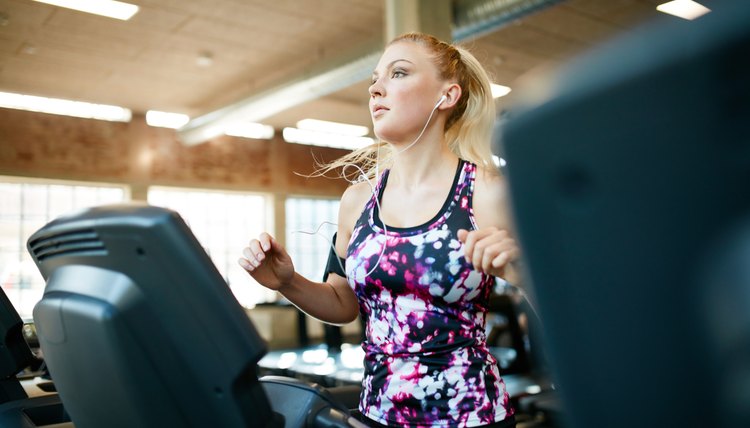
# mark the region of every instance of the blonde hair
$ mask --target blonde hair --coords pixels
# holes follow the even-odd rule
[[[489,76],[477,59],[467,49],[447,43],[427,34],[413,32],[398,36],[388,43],[387,47],[399,42],[411,42],[426,48],[432,53],[434,62],[442,79],[458,82],[462,90],[462,94],[447,120],[444,130],[448,146],[458,157],[474,163],[488,171],[496,171],[490,148],[492,129],[495,118],[495,107],[491,92]],[[360,181],[364,171],[364,176],[369,179],[374,178],[377,170],[389,168],[392,164],[394,154],[387,143],[379,141],[371,145],[354,151],[332,162],[322,165],[316,174],[321,175],[332,170],[342,168],[341,174],[350,181]],[[348,168],[353,165],[357,165],[354,172]]]

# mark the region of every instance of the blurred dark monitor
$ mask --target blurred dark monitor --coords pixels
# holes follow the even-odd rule
[[[181,218],[174,211],[143,205],[135,204],[94,208],[56,219],[30,237],[27,247],[46,281],[44,296],[34,309],[34,320],[44,357],[61,398],[76,427],[259,427],[282,426],[256,376],[256,363],[266,352],[265,344],[211,261]]]
[[[713,11],[693,22],[666,16],[603,45],[574,60],[535,86],[537,94],[518,104],[496,134],[495,149],[506,161],[513,211],[532,292],[544,326],[545,345],[566,412],[569,428],[670,427],[750,427],[750,234],[747,226],[750,221],[750,1],[703,1]]]
[[[32,428],[45,426],[61,428],[74,428],[58,396],[46,388],[49,382],[32,382],[32,377],[45,376],[42,361],[35,357],[27,341],[29,337],[27,333],[30,324],[24,323],[3,290],[0,289],[0,345],[0,428]],[[29,394],[22,381],[27,383]]]
[[[5,293],[4,290],[0,289],[0,341],[0,381],[7,379],[13,379],[17,374],[31,363],[33,359],[33,355],[31,350],[24,338],[23,330],[24,324],[19,315]],[[2,392],[0,392],[0,401],[2,401]]]

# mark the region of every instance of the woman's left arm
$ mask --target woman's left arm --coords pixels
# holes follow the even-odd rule
[[[465,245],[465,256],[467,261],[473,264],[476,270],[498,277],[502,278],[514,286],[522,286],[522,281],[519,263],[521,252],[514,235],[508,201],[508,192],[506,178],[477,170],[473,200],[473,210],[478,229],[473,231],[469,231],[462,229],[458,231],[458,237]]]

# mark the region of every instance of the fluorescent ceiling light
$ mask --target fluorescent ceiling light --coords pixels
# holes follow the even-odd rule
[[[272,139],[275,133],[273,126],[258,123],[246,122],[244,123],[236,123],[227,127],[224,132],[227,135],[253,139]]]
[[[695,19],[711,11],[704,6],[694,1],[688,0],[674,0],[660,5],[656,8],[658,11],[673,15],[684,19],[691,20]]]
[[[511,88],[506,86],[501,85],[492,83],[491,86],[492,97],[495,98],[499,98],[504,96],[510,93],[511,92]]]
[[[239,137],[255,139],[269,139],[273,138],[275,132],[272,126],[258,123],[247,122],[243,123],[236,123],[228,126],[223,132],[224,134]],[[149,110],[146,114],[146,121],[149,126],[177,129],[185,125],[190,120],[189,116],[184,114]]]
[[[128,20],[138,12],[140,6],[113,0],[35,0],[35,1],[52,5],[71,9],[103,16],[123,20]]]
[[[0,107],[24,110],[44,113],[111,121],[128,122],[131,120],[132,114],[130,110],[123,107],[51,98],[11,93],[0,92]]]
[[[149,110],[146,114],[146,121],[149,126],[176,129],[186,124],[189,120],[189,116],[184,114],[165,112],[153,110]]]
[[[282,130],[282,134],[285,141],[292,143],[304,144],[344,149],[353,150],[361,148],[374,143],[373,138],[351,136],[314,131],[288,127]]]
[[[304,119],[297,122],[297,127],[298,129],[322,132],[357,137],[361,137],[365,136],[369,133],[369,129],[364,126],[355,125],[314,119]]]

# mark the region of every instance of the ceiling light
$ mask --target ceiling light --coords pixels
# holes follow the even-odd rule
[[[273,138],[275,132],[272,126],[258,123],[247,122],[243,123],[236,123],[231,125],[224,129],[212,131],[213,136],[224,134],[232,136],[255,139],[269,139]],[[183,114],[149,110],[146,114],[146,121],[149,126],[160,127],[178,129],[186,124],[190,119],[188,115]]]
[[[511,92],[511,88],[506,86],[501,85],[492,83],[491,86],[492,97],[495,98],[499,98],[505,96]]]
[[[84,12],[122,20],[128,20],[138,12],[140,6],[113,0],[35,0],[35,1]]]
[[[369,131],[368,127],[342,123],[313,119],[304,119],[297,122],[297,128],[299,129],[337,134],[349,136],[360,137],[368,135]]]
[[[42,97],[12,93],[0,92],[0,107],[24,110],[45,113],[110,121],[129,122],[132,116],[131,111],[123,107],[60,99]]]
[[[21,48],[20,52],[27,55],[34,55],[38,52],[38,48],[34,45],[26,43],[24,43]]]
[[[656,8],[658,11],[673,15],[684,19],[691,20],[695,19],[711,11],[704,6],[694,1],[688,0],[674,0],[660,5]]]
[[[282,133],[284,140],[290,143],[306,144],[311,145],[353,150],[361,148],[374,143],[372,138],[360,136],[350,136],[288,127],[283,129]]]
[[[242,123],[236,123],[227,127],[224,132],[227,135],[253,139],[269,139],[273,138],[275,131],[272,126],[259,123],[247,122]]]
[[[184,114],[149,110],[146,114],[146,121],[149,126],[176,129],[186,124],[189,120],[189,116]]]
[[[196,65],[200,67],[204,68],[212,66],[214,62],[213,55],[211,52],[201,52],[196,58]]]

